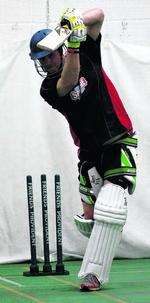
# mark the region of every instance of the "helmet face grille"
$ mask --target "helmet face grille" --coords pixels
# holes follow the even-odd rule
[[[61,74],[62,70],[62,63],[61,63],[59,68],[57,72],[51,72],[53,73],[47,72],[47,71],[44,66],[43,66],[39,60],[34,60],[35,67],[37,72],[38,72],[38,74],[44,78],[46,78],[48,76],[50,79],[55,78]]]
[[[60,54],[61,58],[60,66],[59,67],[57,71],[53,72],[51,72],[45,64],[42,64],[42,60],[38,59],[34,60],[34,62],[36,70],[40,76],[44,77],[42,78],[49,77],[50,79],[55,78],[61,74],[63,67],[64,62],[64,58],[66,54],[66,47],[64,44],[62,48],[61,46],[58,50]]]

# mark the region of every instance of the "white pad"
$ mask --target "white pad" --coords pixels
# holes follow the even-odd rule
[[[83,216],[79,215],[75,215],[74,218],[75,223],[77,228],[80,233],[86,237],[88,237],[89,238],[91,234],[93,228],[94,222],[92,219],[85,219]]]
[[[68,39],[72,32],[70,29],[62,27],[57,27],[57,28],[53,30],[43,39],[37,43],[37,47],[38,47],[45,50],[54,51],[56,50]]]
[[[102,188],[98,196],[97,200],[95,204],[94,215],[95,220],[93,229],[86,250],[78,277],[81,278],[85,277],[87,274],[92,273],[97,277],[101,284],[106,283],[109,278],[109,274],[113,258],[114,258],[115,252],[121,238],[121,234],[124,223],[125,224],[127,213],[127,208],[125,200],[125,193],[124,189],[117,185],[110,183],[106,183]]]

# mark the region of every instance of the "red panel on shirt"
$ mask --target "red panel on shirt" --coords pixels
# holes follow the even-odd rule
[[[118,94],[113,84],[109,78],[106,74],[104,70],[102,70],[102,71],[104,78],[107,89],[111,99],[113,108],[116,113],[119,120],[124,127],[128,129],[128,131],[132,132],[132,130],[133,130],[131,121],[126,111]]]

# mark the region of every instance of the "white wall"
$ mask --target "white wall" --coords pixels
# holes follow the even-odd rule
[[[111,40],[117,40],[130,43],[149,45],[150,19],[150,2],[147,0],[92,0],[84,0],[80,2],[72,1],[68,0],[64,1],[56,0],[55,1],[49,0],[35,1],[37,0],[25,0],[27,1],[19,0],[0,0],[0,38],[11,41],[29,39],[32,33],[38,29],[40,29],[58,20],[61,12],[65,7],[74,6],[82,10],[98,6],[104,10],[106,16],[103,28],[104,38],[107,38]]]
[[[40,174],[46,173],[48,177],[48,186],[51,233],[51,250],[55,252],[54,189],[53,175],[60,172],[62,183],[63,224],[65,253],[71,255],[83,255],[86,244],[86,239],[79,235],[74,226],[72,218],[73,214],[82,210],[78,193],[77,170],[76,164],[77,160],[76,152],[69,134],[67,123],[63,118],[42,101],[39,95],[39,90],[41,79],[36,73],[28,55],[29,51],[29,41],[31,36],[35,31],[58,21],[59,15],[63,8],[62,2],[57,0],[53,1],[18,0],[0,0],[0,104],[1,108],[0,117],[1,144],[0,153],[0,164],[1,170],[0,181],[0,262],[24,260],[29,259],[27,206],[26,195],[25,176],[30,173],[33,177],[35,198],[37,203],[36,216],[38,221],[37,228],[38,255],[42,257],[42,236],[40,220]],[[149,227],[149,157],[150,143],[149,132],[149,109],[150,88],[149,84],[150,72],[149,48],[150,6],[150,1],[120,0],[90,1],[84,0],[77,6],[82,10],[98,6],[102,7],[106,15],[103,30],[103,42],[102,49],[104,66],[117,87],[140,135],[140,146],[138,181],[138,186],[135,195],[129,198],[129,207],[128,220],[123,235],[123,240],[116,255],[131,257],[150,257],[150,242],[148,233]],[[74,5],[75,1],[65,0],[65,7]]]

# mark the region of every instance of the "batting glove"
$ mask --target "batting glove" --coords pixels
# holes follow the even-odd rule
[[[61,26],[68,26],[68,28],[72,30],[72,34],[70,36],[68,40],[68,47],[75,48],[79,48],[80,44],[80,42],[82,42],[86,40],[87,32],[86,26],[84,25],[82,16],[81,15],[76,9],[67,9],[64,13],[61,19]]]

